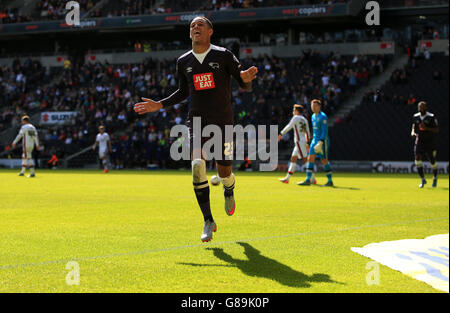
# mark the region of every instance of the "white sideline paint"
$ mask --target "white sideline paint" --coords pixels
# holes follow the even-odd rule
[[[409,239],[376,243],[372,243],[362,248],[351,248],[352,251],[362,255],[413,278],[424,282],[441,291],[449,292],[449,234],[442,234],[428,237],[424,239]]]
[[[56,260],[45,261],[37,263],[20,264],[4,265],[0,265],[0,270],[5,270],[21,268],[42,266],[65,263],[72,261],[78,261],[76,262],[112,258],[117,257],[134,256],[150,254],[162,252],[167,252],[187,249],[208,247],[209,245],[203,243],[201,244],[189,245],[166,248],[135,251],[113,254],[98,256],[69,258]],[[215,246],[219,246],[238,243],[239,242],[252,242],[270,240],[275,239],[292,238],[296,237],[334,233],[371,228],[377,228],[401,225],[439,221],[449,219],[447,218],[436,218],[434,219],[430,219],[406,221],[384,224],[367,225],[341,229],[312,232],[299,233],[275,236],[243,239],[231,241],[216,242],[212,244]]]

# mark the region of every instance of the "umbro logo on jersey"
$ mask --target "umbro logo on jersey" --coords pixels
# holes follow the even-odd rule
[[[218,63],[213,62],[209,63],[209,66],[213,68],[214,69],[219,69],[220,67],[219,63]]]
[[[196,90],[198,91],[202,90],[213,89],[215,88],[215,85],[213,73],[205,73],[203,74],[197,74],[193,76],[194,85]]]

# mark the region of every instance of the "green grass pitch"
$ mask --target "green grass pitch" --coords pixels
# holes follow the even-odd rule
[[[100,171],[50,171],[38,170],[36,178],[17,177],[17,171],[1,170],[0,176],[0,292],[220,292],[295,293],[316,292],[439,292],[426,284],[383,266],[380,273],[380,286],[367,286],[366,281],[368,259],[351,251],[350,247],[361,247],[369,243],[405,239],[419,239],[449,232],[449,176],[442,176],[437,189],[427,188],[420,190],[417,175],[335,174],[337,188],[299,187],[294,183],[304,178],[304,174],[297,174],[289,186],[277,182],[284,173],[236,173],[237,181],[236,193],[237,209],[234,217],[225,216],[222,187],[211,187],[212,212],[219,228],[212,242],[204,244],[199,240],[204,222],[193,194],[190,172],[169,172],[127,171],[104,174]],[[69,261],[79,262],[80,284],[69,286],[65,280],[71,270],[65,267]],[[318,174],[319,183],[325,183],[324,175]]]

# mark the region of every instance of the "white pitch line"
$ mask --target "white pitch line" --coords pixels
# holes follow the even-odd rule
[[[161,252],[167,252],[186,249],[202,247],[212,247],[207,244],[203,243],[199,244],[182,246],[166,248],[146,250],[137,251],[97,256],[86,257],[46,261],[38,263],[20,264],[6,265],[0,266],[0,270],[5,270],[21,268],[42,266],[65,263],[72,261],[86,261],[118,257],[143,255]],[[226,241],[213,243],[215,247],[218,246],[238,243],[239,242],[252,242],[296,237],[334,233],[371,228],[377,228],[400,225],[430,222],[443,220],[447,220],[449,218],[438,218],[434,219],[428,219],[382,224],[369,225],[353,227],[341,229],[312,232],[299,233],[284,235],[265,237],[253,238],[230,241]]]

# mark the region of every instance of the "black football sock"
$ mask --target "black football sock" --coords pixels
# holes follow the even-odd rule
[[[210,190],[206,173],[206,162],[201,159],[197,159],[192,162],[192,169],[194,190],[196,195],[197,200],[204,217],[205,222],[208,220],[212,222],[214,221],[212,215],[210,205]]]
[[[204,217],[205,222],[209,220],[209,221],[214,222],[214,220],[212,216],[210,205],[210,190],[209,186],[201,189],[195,189],[195,192],[197,200],[201,210]]]
[[[436,180],[437,180],[438,176],[438,169],[437,168],[433,168],[433,177],[434,175],[433,179]]]
[[[424,168],[422,167],[418,167],[417,169],[420,176],[423,181],[425,179],[424,174]]]

